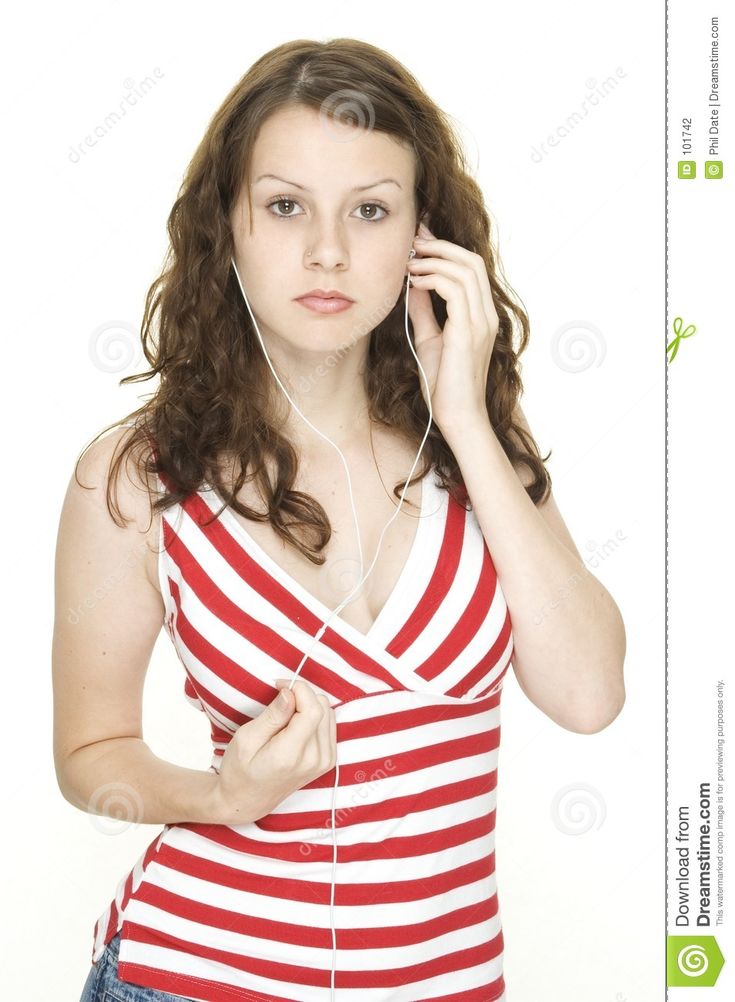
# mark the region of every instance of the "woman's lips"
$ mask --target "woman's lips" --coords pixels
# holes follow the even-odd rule
[[[327,298],[311,296],[307,296],[295,300],[310,310],[323,314],[331,314],[340,312],[347,309],[354,304],[352,301],[338,298]]]

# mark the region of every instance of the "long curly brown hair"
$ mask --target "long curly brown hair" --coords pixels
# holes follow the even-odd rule
[[[298,468],[298,453],[281,433],[266,390],[272,379],[231,265],[234,245],[229,213],[248,180],[251,154],[257,132],[269,115],[287,105],[302,105],[364,127],[364,110],[370,109],[370,127],[410,144],[416,154],[416,217],[428,216],[434,236],[460,244],[484,258],[499,322],[486,387],[486,407],[492,427],[511,463],[525,466],[534,478],[524,487],[536,505],[548,496],[552,482],[533,437],[513,418],[522,388],[518,359],[529,339],[529,321],[504,278],[491,241],[491,226],[481,190],[469,172],[462,147],[448,119],[405,67],[377,46],[349,37],[323,42],[303,39],[286,42],[261,56],[233,88],[213,118],[190,163],[167,221],[170,244],[162,272],[147,292],[141,332],[143,350],[151,370],[122,378],[120,384],[161,376],[157,390],[143,406],[101,431],[97,438],[119,424],[132,426],[110,468],[106,501],[116,525],[127,523],[109,494],[126,453],[135,449],[135,460],[147,482],[155,472],[166,487],[152,505],[160,513],[208,484],[242,517],[272,524],[274,531],[316,564],[324,564],[323,550],[332,535],[325,509],[310,495],[292,490]],[[405,351],[405,286],[390,313],[370,333],[365,380],[371,420],[389,427],[419,448],[429,418],[413,354]],[[423,449],[424,466],[411,482],[418,482],[435,466],[442,485],[463,508],[470,505],[457,461],[434,422]],[[254,477],[268,514],[249,509],[236,496],[245,482]],[[446,302],[431,289],[431,301],[441,327],[447,319]],[[223,455],[237,459],[237,475],[226,481],[221,470]],[[297,526],[313,531],[316,544],[310,547],[293,533]],[[342,108],[333,97],[346,89],[359,98]],[[266,461],[275,469],[275,483],[271,483]],[[399,499],[403,482],[392,489]],[[514,348],[514,320],[519,343]],[[152,329],[158,313],[157,337]]]

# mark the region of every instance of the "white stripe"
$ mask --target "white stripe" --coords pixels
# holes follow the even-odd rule
[[[328,924],[328,906],[332,864],[331,857],[321,862],[282,863],[279,867],[262,857],[231,851],[221,859],[216,852],[217,845],[209,845],[205,850],[211,861],[267,879],[272,875],[276,888],[278,879],[295,880],[324,885],[325,903],[304,901],[232,887],[168,867],[162,857],[153,861],[146,872],[146,882],[171,893],[180,895],[196,903],[271,921],[283,921],[308,927]],[[455,910],[479,904],[497,895],[496,874],[491,872],[477,880],[439,894],[429,894],[418,900],[343,906],[345,912],[349,911],[352,927],[376,928],[407,925],[406,908],[419,909],[421,918],[412,917],[411,921],[429,921],[440,918]],[[338,891],[334,901],[339,904],[339,885],[368,882],[378,887],[380,862],[371,860],[366,863],[354,864],[338,863]],[[392,881],[430,879],[435,875],[425,865],[422,876],[405,871],[407,860],[394,860],[398,873],[391,873]],[[474,862],[475,858],[451,858],[448,853],[434,853],[430,858],[448,870]],[[188,842],[180,837],[187,834],[183,829],[172,829],[166,836],[166,844],[183,851]],[[487,837],[468,844],[477,847],[473,857],[481,860],[487,853]],[[358,866],[371,872],[354,873]],[[458,847],[451,853],[457,853],[464,847]],[[130,906],[126,918],[131,918]]]
[[[331,937],[325,936],[326,947],[305,946],[292,942],[283,943],[269,938],[216,928],[190,920],[158,908],[146,902],[135,902],[129,911],[128,920],[167,936],[176,937],[214,952],[220,950],[240,955],[323,971],[331,968]],[[394,946],[349,948],[340,947],[340,930],[363,928],[363,923],[353,907],[335,905],[335,922],[339,967],[343,971],[383,971],[413,966],[457,952],[483,945],[494,939],[500,931],[499,915],[414,943],[408,942]],[[424,921],[421,903],[402,905],[396,925],[410,930],[420,921]],[[192,970],[185,954],[179,953],[181,967],[171,968],[177,972],[212,977],[211,966],[220,964],[213,958],[198,958],[202,974]],[[324,906],[312,927],[331,933],[328,907]],[[295,922],[289,902],[288,915],[281,914],[277,921],[288,923]],[[152,945],[134,943],[135,947],[148,951],[166,949]],[[120,960],[130,961],[129,955],[124,957],[121,945]],[[226,965],[228,971],[236,972],[236,968]],[[246,982],[247,987],[257,987]]]
[[[458,565],[450,588],[428,623],[404,655],[419,664],[432,657],[465,612],[468,605],[476,589],[481,572],[484,552],[483,546],[477,539],[471,522],[465,519],[465,531]],[[439,680],[435,679],[426,684],[439,686]],[[447,687],[441,687],[444,692]]]
[[[477,820],[477,806],[482,807],[482,815],[493,811],[496,805],[495,792],[467,802],[466,812],[444,807],[425,812],[430,827],[417,832],[406,833],[405,837],[426,837],[426,850],[417,857],[388,856],[388,858],[340,862],[340,849],[355,844],[343,838],[344,830],[337,831],[338,861],[341,883],[379,883],[399,880],[432,882],[437,873],[448,873],[453,870],[485,859],[492,848],[493,830],[479,837],[442,850],[433,851],[430,830],[441,831],[452,826]],[[167,833],[166,845],[195,854],[201,859],[239,871],[244,875],[253,874],[267,878],[331,884],[332,848],[331,832],[325,830],[316,837],[310,832],[305,848],[318,844],[330,850],[322,861],[317,860],[312,852],[295,861],[281,860],[229,848],[214,842],[196,845],[197,834],[184,829],[173,829]],[[379,844],[391,834],[389,830],[395,823],[386,822],[382,838],[372,837],[371,841]],[[353,836],[359,836],[362,826],[358,825]],[[300,832],[296,832],[292,842],[296,843]],[[236,889],[228,889],[228,893],[240,894]],[[426,900],[437,896],[427,893]],[[357,844],[365,839],[355,838]],[[165,866],[164,860],[156,865]],[[202,878],[207,883],[216,883]]]

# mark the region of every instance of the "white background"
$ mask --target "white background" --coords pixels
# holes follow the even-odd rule
[[[3,995],[26,1000],[77,999],[90,966],[93,922],[155,831],[152,825],[118,830],[69,806],[56,786],[52,754],[51,648],[55,540],[61,503],[78,454],[100,430],[140,405],[155,383],[119,387],[118,379],[147,367],[140,352],[110,373],[92,363],[87,345],[99,325],[116,325],[133,348],[148,287],[159,271],[166,247],[165,222],[189,158],[226,93],[259,55],[288,39],[354,36],[379,45],[404,62],[458,126],[491,212],[505,274],[530,314],[532,338],[523,359],[524,412],[552,474],[555,498],[581,552],[619,605],[627,628],[626,707],[613,724],[595,736],[564,731],[529,702],[509,672],[503,693],[497,834],[498,889],[505,940],[505,972],[509,1002],[649,1002],[664,996],[664,104],[664,6],[572,2],[303,4],[77,3],[22,7],[4,45],[2,102],[6,136],[4,272],[9,279],[5,300],[5,568],[10,590],[4,664],[5,862]],[[161,632],[145,686],[144,736],[155,753],[177,764],[206,769],[210,758],[207,720],[183,698],[183,674],[167,636]],[[75,164],[69,155],[147,75],[157,84]],[[588,354],[576,361],[570,338],[554,339],[568,323]],[[616,82],[596,103],[585,102],[608,77]]]

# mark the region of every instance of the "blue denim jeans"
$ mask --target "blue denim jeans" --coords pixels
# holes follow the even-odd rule
[[[152,988],[140,986],[119,980],[117,971],[118,965],[120,935],[118,932],[110,941],[96,964],[91,967],[80,998],[80,1002],[181,1002],[182,996],[174,995]]]

